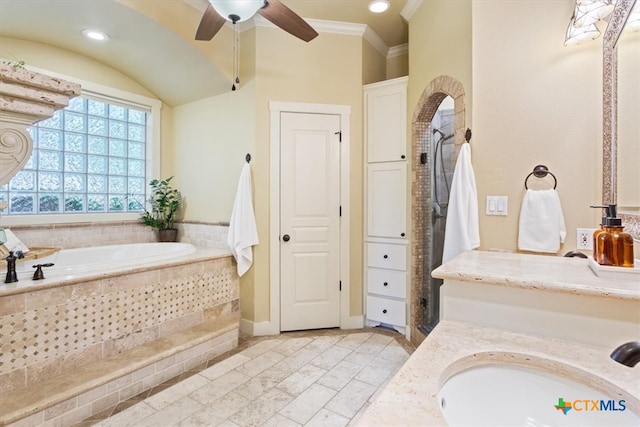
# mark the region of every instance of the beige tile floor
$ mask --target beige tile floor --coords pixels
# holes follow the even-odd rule
[[[347,426],[355,421],[414,350],[401,334],[381,328],[367,328],[358,330],[324,330],[286,333],[271,337],[241,337],[238,348],[172,380],[77,425],[75,427],[98,426],[147,426],[151,427],[172,426],[217,426],[232,427],[263,426]]]

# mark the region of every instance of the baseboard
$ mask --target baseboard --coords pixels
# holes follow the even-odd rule
[[[360,329],[364,327],[364,316],[360,315],[361,316],[351,316],[342,321],[341,324],[340,328],[343,329]]]
[[[242,318],[240,321],[240,332],[253,336],[258,336],[279,335],[280,331],[279,326],[274,322],[267,321],[259,322],[255,322]],[[351,316],[341,322],[340,329],[360,329],[364,327],[364,316],[360,315],[361,316]]]
[[[279,326],[273,322],[268,321],[258,322],[254,322],[247,319],[241,318],[240,321],[240,332],[253,336],[261,336],[276,335],[280,334]]]

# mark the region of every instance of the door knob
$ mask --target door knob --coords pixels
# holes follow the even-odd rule
[[[284,242],[288,242],[290,240],[290,236],[288,234],[284,234],[286,235],[283,235],[282,239]]]

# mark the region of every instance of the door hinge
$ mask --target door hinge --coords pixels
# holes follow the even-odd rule
[[[342,131],[338,131],[333,134],[339,135],[339,142],[342,142]]]
[[[342,291],[342,283],[343,282],[339,281],[339,290]]]

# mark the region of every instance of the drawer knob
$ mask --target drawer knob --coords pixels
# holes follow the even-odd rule
[[[385,286],[388,286],[388,282],[384,282],[383,285],[383,286],[387,287]]]
[[[387,309],[383,309],[382,313],[383,311],[383,314],[385,314],[387,313]]]
[[[403,233],[405,232],[401,233],[401,237],[405,237],[405,233]]]
[[[383,258],[386,259],[388,258],[388,255],[384,254],[386,255],[383,255]]]
[[[405,155],[401,155],[401,159],[405,159],[407,157]]]

